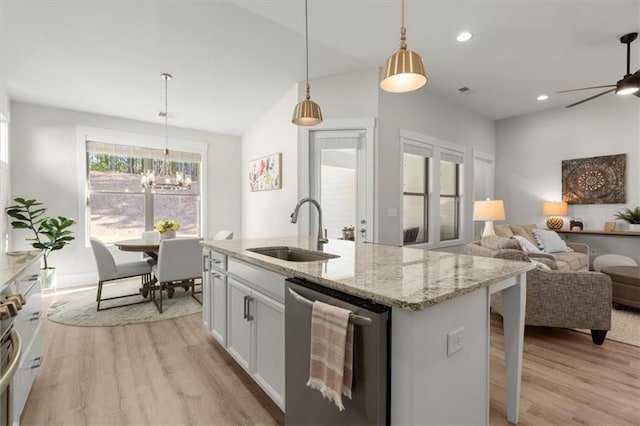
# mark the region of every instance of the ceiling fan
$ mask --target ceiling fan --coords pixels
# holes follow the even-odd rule
[[[620,42],[627,45],[627,50],[626,73],[622,79],[615,84],[589,87],[559,91],[555,93],[563,93],[603,88],[607,88],[608,90],[582,100],[565,107],[568,108],[572,107],[594,99],[611,92],[614,92],[619,95],[635,94],[636,96],[640,97],[640,69],[631,75],[630,70],[630,55],[631,51],[630,47],[632,42],[637,38],[638,34],[636,31],[622,36]]]

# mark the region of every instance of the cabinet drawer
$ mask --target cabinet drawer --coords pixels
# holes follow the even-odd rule
[[[25,404],[42,359],[41,327],[37,326],[33,338],[30,343],[22,339],[24,345],[20,363],[14,377],[14,391],[13,408],[14,424],[18,424],[15,419],[19,419]]]
[[[31,287],[28,292],[24,294],[27,302],[18,313],[14,323],[15,327],[19,333],[25,346],[29,345],[37,328],[41,322],[42,311],[41,298],[41,288],[40,281],[38,280],[34,282],[30,281]]]
[[[223,254],[214,251],[210,251],[210,257],[211,267],[222,271],[226,271],[227,269],[227,256]]]
[[[246,263],[230,257],[228,264],[228,272],[236,277],[241,279],[244,283],[257,290],[273,298],[284,304],[284,290],[286,277],[264,269],[255,267]]]

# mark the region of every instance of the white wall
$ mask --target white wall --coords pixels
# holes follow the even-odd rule
[[[379,91],[378,164],[377,171],[378,193],[378,241],[387,244],[402,245],[402,209],[400,193],[402,185],[400,129],[408,130],[449,142],[464,146],[471,150],[478,150],[488,154],[494,154],[495,134],[494,121],[467,110],[461,106],[445,99],[429,90],[428,86],[417,91],[403,94],[397,94]],[[468,200],[463,204],[468,221],[462,225],[466,230],[465,239],[470,240],[472,236],[472,194],[464,194]],[[465,179],[470,186],[472,179],[472,157],[468,155],[468,162],[465,166]],[[388,209],[396,209],[398,216],[388,216]]]
[[[508,223],[536,223],[544,228],[546,219],[542,214],[542,201],[561,200],[561,160],[627,153],[627,204],[569,205],[567,217],[582,217],[586,229],[603,229],[604,221],[614,221],[613,213],[622,208],[640,205],[640,103],[637,97],[632,96],[624,98],[608,94],[600,98],[569,109],[559,108],[503,120],[497,122],[496,171],[496,197],[504,199]],[[580,237],[581,242],[587,242],[601,253],[606,252],[630,255],[640,261],[640,237],[584,237]]]
[[[50,214],[78,218],[85,213],[79,210],[78,170],[83,164],[77,164],[76,139],[76,126],[85,126],[155,136],[164,136],[164,127],[160,125],[75,111],[12,102],[11,143],[11,167],[12,193],[14,197],[36,198],[44,203]],[[177,128],[169,128],[172,138],[208,143],[208,180],[204,186],[208,203],[208,215],[205,219],[209,236],[214,235],[219,229],[228,229],[238,233],[241,225],[240,216],[240,186],[237,171],[240,160],[240,138],[199,131]],[[63,250],[51,254],[51,264],[57,267],[59,285],[91,283],[97,279],[95,263],[91,249],[84,244],[86,231],[75,226],[76,240]],[[21,231],[12,231],[11,248],[17,250],[30,248],[24,241],[25,233]]]
[[[298,196],[298,169],[297,158],[298,128],[290,122],[294,108],[298,101],[298,84],[289,89],[254,125],[242,135],[241,164],[236,170],[234,177],[241,173],[241,185],[240,189],[242,204],[242,237],[264,237],[282,235],[297,235],[297,227],[290,223],[290,215],[296,205]],[[248,165],[250,161],[278,152],[282,153],[282,189],[277,190],[250,192],[249,188]]]

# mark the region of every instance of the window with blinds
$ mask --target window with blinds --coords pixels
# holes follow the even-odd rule
[[[201,158],[199,153],[170,151],[169,159],[172,173],[179,171],[191,176],[192,184],[191,189],[177,190],[144,189],[141,184],[141,174],[148,169],[159,171],[165,150],[100,142],[86,141],[87,174],[87,216],[90,235],[108,243],[123,239],[140,238],[142,231],[151,230],[157,221],[175,219],[180,223],[179,235],[198,237],[201,233],[200,202],[200,176]]]

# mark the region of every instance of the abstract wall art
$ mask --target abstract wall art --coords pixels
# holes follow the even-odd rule
[[[562,161],[562,199],[569,204],[611,204],[626,203],[626,154],[613,155],[567,160]]]
[[[249,162],[249,179],[250,191],[257,191],[281,189],[282,187],[281,165],[282,153],[277,153],[254,160]]]

